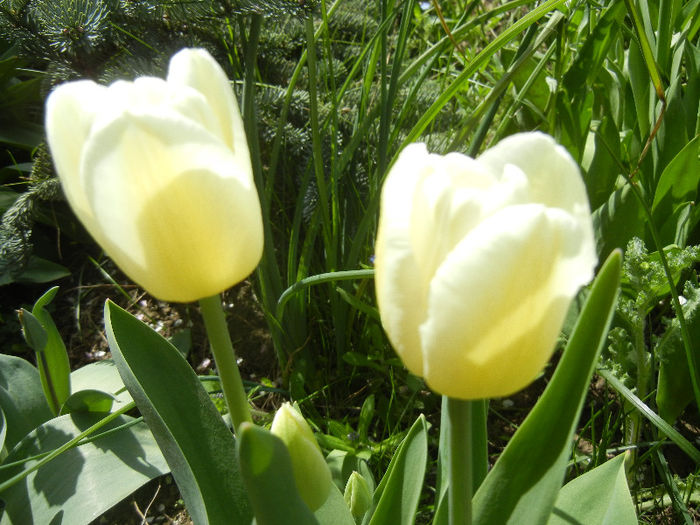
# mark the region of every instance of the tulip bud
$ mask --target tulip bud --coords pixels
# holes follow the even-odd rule
[[[299,494],[310,509],[314,511],[324,503],[328,496],[332,481],[330,471],[311,429],[305,419],[291,404],[285,402],[275,414],[270,431],[285,443],[291,457],[293,472]]]
[[[46,107],[47,139],[64,192],[73,210],[92,236],[127,275],[159,299],[186,302],[214,295],[242,280],[255,268],[262,254],[263,240],[261,212],[243,126],[236,101],[225,73],[206,51],[199,49],[184,49],[171,58],[167,79],[141,77],[132,82],[118,81],[107,87],[86,80],[61,84],[49,96]]]
[[[506,396],[524,387],[535,378],[552,353],[568,307],[579,288],[591,279],[597,260],[590,211],[585,188],[577,166],[569,154],[550,137],[540,133],[521,133],[507,138],[475,160],[456,152],[443,156],[429,153],[423,144],[408,145],[387,175],[383,188],[375,253],[375,287],[382,323],[394,348],[412,373],[422,377],[434,391],[454,398],[471,399]]]
[[[367,482],[363,476],[354,470],[349,477],[344,492],[344,499],[356,523],[360,523],[364,515],[370,507],[372,502],[372,496]]]

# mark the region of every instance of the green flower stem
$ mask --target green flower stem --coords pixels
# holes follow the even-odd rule
[[[487,417],[489,401],[486,399],[472,401],[471,427],[472,465],[472,493],[476,492],[488,473],[488,447],[487,424]]]
[[[472,521],[472,454],[472,431],[471,427],[472,415],[472,402],[453,398],[447,398],[447,409],[450,426],[448,442],[449,446],[449,460],[448,475],[449,479],[448,494],[448,507],[449,525],[471,525]]]
[[[205,324],[224,395],[236,434],[242,422],[252,422],[249,404],[236,361],[236,357],[231,340],[222,306],[221,298],[216,295],[199,300],[201,311]]]

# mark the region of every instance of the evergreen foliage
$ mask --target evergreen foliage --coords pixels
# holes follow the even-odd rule
[[[287,110],[286,122],[278,129],[291,77],[307,47],[304,19],[312,15],[318,2],[295,0],[202,0],[194,2],[187,0],[1,0],[0,5],[0,37],[15,43],[17,53],[45,72],[41,91],[45,97],[52,87],[64,81],[88,77],[106,85],[118,79],[149,75],[163,76],[170,56],[183,47],[206,47],[226,69],[240,98],[244,64],[242,47],[251,15],[265,15],[257,53],[257,68],[260,79],[255,91],[259,134],[264,164],[271,153],[273,143],[281,131],[281,159],[274,176],[272,219],[279,229],[277,242],[285,244],[293,221],[298,194],[303,196],[302,218],[305,224],[313,218],[318,202],[318,192],[312,175],[312,142],[309,125],[309,95],[305,69],[297,79]],[[353,138],[363,97],[362,76],[356,78],[356,85],[346,90],[341,100],[335,100],[336,94],[357,58],[357,51],[376,33],[381,18],[376,5],[358,0],[346,0],[329,20],[329,35],[332,46],[317,46],[319,76],[327,84],[319,87],[319,119],[327,127],[333,122],[336,133],[323,133],[324,167],[329,172],[332,152],[342,151]],[[376,129],[370,129],[352,158],[346,172],[352,175],[339,179],[338,194],[349,196],[345,211],[350,216],[361,217],[366,201],[369,165],[376,156]],[[19,274],[31,248],[31,209],[37,198],[27,196],[16,203],[3,219],[3,233],[13,239],[2,249],[2,264]],[[407,129],[398,131],[398,141],[402,140],[410,127],[440,93],[441,85],[425,80],[416,94],[402,89],[392,107],[394,117],[403,111]],[[443,142],[462,116],[454,107],[441,112],[428,137]],[[376,73],[366,98],[377,101],[380,96],[379,78]],[[402,103],[411,95],[410,105]]]

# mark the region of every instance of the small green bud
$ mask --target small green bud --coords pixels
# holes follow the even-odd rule
[[[357,523],[360,523],[364,515],[370,507],[372,502],[372,496],[367,482],[363,476],[354,470],[349,477],[344,492],[344,498],[347,505],[350,510],[353,517]]]
[[[298,492],[309,508],[314,511],[324,503],[328,496],[332,481],[330,470],[310,427],[301,414],[287,402],[276,412],[270,431],[285,443],[291,457],[293,472]]]

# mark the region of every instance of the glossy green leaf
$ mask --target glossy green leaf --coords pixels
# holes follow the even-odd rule
[[[594,211],[592,215],[598,255],[601,259],[606,258],[615,249],[623,249],[633,237],[644,237],[645,227],[642,205],[628,184],[610,194],[607,201]]]
[[[114,395],[95,389],[85,389],[71,395],[64,403],[61,408],[60,415],[69,414],[75,412],[109,413],[112,409],[115,399]]]
[[[238,441],[238,454],[242,475],[253,510],[257,525],[285,525],[291,523],[302,525],[313,525],[318,523],[314,515],[304,503],[296,489],[290,456],[283,441],[266,430],[249,423],[242,423],[240,429],[240,435]]]
[[[567,483],[559,492],[552,515],[547,523],[551,525],[592,524],[601,525],[637,525],[638,521],[626,478],[624,464],[624,455],[620,455],[615,458],[580,476]]]
[[[44,396],[38,371],[35,367],[25,360],[15,356],[0,354],[0,404],[4,413],[7,432],[5,443],[9,450],[26,435],[31,431],[52,417],[52,413]]]
[[[377,525],[391,523],[397,525],[408,525],[414,523],[423,483],[427,459],[427,424],[425,418],[422,414],[413,425],[404,439],[398,447],[390,463],[384,476],[374,493],[373,508],[367,515],[363,522],[372,525]]]
[[[168,472],[168,467],[146,424],[140,423],[108,434],[95,440],[69,450],[1,493],[0,498],[5,502],[5,512],[0,521],[1,525],[16,525],[60,523],[78,525],[89,523],[150,480]],[[24,460],[59,447],[98,421],[100,417],[94,414],[73,414],[52,419],[29,434],[12,450],[4,464]],[[34,458],[15,468],[0,471],[0,480],[6,479],[37,462]],[[102,430],[109,430],[133,422],[133,418],[121,416]]]
[[[618,294],[621,266],[621,252],[615,250],[603,265],[595,281],[557,368],[542,396],[515,434],[476,493],[473,501],[474,525],[502,525],[508,523],[523,525],[538,525],[547,521],[563,481],[573,442],[573,436],[597,358],[604,344]]]
[[[235,440],[192,369],[176,348],[150,328],[108,300],[105,309],[105,326],[114,361],[124,382],[153,433],[171,469],[190,514],[196,524],[213,524],[250,523],[251,515],[240,474],[235,451]]]

